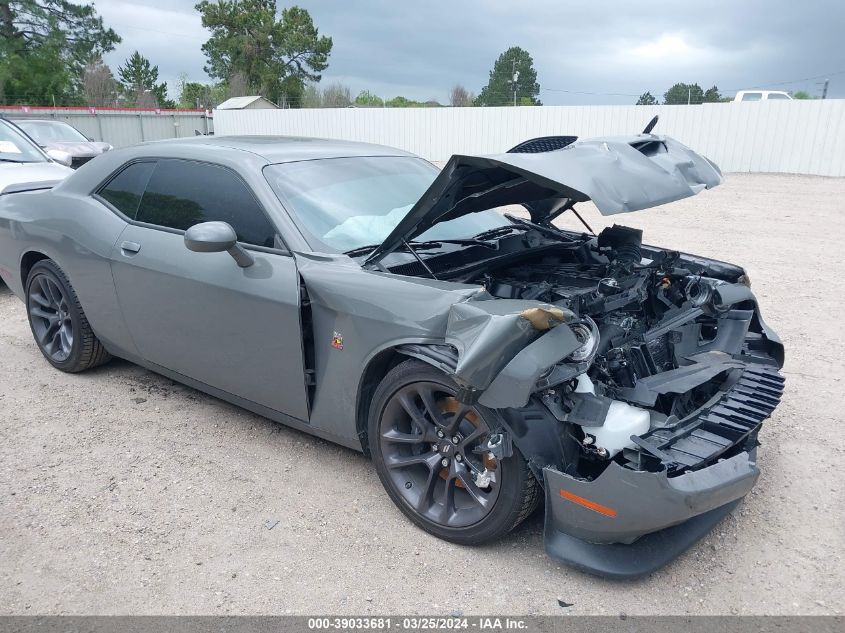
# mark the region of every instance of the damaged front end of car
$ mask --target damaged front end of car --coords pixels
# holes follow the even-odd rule
[[[638,136],[609,146],[603,141],[585,147],[582,159],[608,163],[589,177],[569,179],[555,190],[543,161],[496,157],[486,168],[511,171],[468,200],[466,194],[453,194],[443,214],[420,213],[415,221],[424,228],[444,217],[455,217],[456,209],[512,200],[503,191],[546,189],[543,198],[522,199],[537,229],[507,239],[524,243],[524,250],[499,247],[506,256],[491,258],[487,265],[436,265],[433,257],[425,268],[443,279],[482,286],[485,290],[451,307],[442,344],[404,345],[398,351],[438,366],[459,384],[458,400],[498,410],[503,432],[491,439],[491,454],[516,444],[546,492],[545,544],[550,556],[593,573],[620,578],[644,575],[667,563],[701,537],[749,492],[757,480],[756,451],[760,426],[779,403],[783,388],[783,344],[763,320],[745,271],[731,264],[643,245],[641,231],[615,224],[596,236],[555,230],[549,210],[572,207],[572,200],[592,199],[604,214],[650,207],[715,186],[722,179],[714,165],[673,141],[655,137],[644,139],[662,148],[647,147]],[[561,164],[575,165],[574,159],[559,157],[570,148],[551,152]],[[415,264],[405,263],[384,270],[409,273]],[[402,241],[420,231],[399,226]],[[545,241],[544,230],[557,231],[562,237]]]

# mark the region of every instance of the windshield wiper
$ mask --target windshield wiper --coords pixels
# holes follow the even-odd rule
[[[530,222],[526,224],[517,223],[513,225],[497,227],[483,231],[469,238],[436,239],[421,241],[400,242],[402,246],[411,246],[417,250],[422,250],[438,248],[444,244],[452,244],[469,246],[473,245],[485,247],[497,251],[500,245],[489,241],[495,238],[504,236],[514,231],[526,231],[538,227]],[[366,254],[379,247],[381,243],[357,247],[343,253],[352,257]],[[510,219],[520,220],[518,217]],[[545,227],[539,227],[540,231]]]
[[[21,163],[22,164],[30,161],[24,161],[16,159],[4,158],[0,158],[0,162],[2,162]]]
[[[577,242],[579,241],[566,235],[558,229],[537,224],[528,220],[507,214],[505,214],[505,217],[514,222],[534,229],[551,238],[572,243],[573,242]]]
[[[410,253],[413,250],[424,250],[440,248],[443,244],[452,244],[468,246],[481,246],[495,250],[498,250],[498,244],[475,238],[457,239],[427,240],[419,242],[415,241],[407,242],[403,240],[401,243]],[[363,246],[344,252],[344,254],[353,257],[366,254],[382,245],[380,244]]]
[[[520,230],[524,231],[529,230],[534,227],[525,226],[518,224],[514,225],[504,226],[494,228],[484,231],[473,236],[473,239],[482,240],[486,240],[504,236],[516,230]]]
[[[381,244],[375,244],[371,245],[361,246],[344,252],[345,255],[352,257],[365,254],[381,246]]]
[[[353,257],[366,254],[381,246],[381,244],[375,244],[371,245],[363,246],[344,252],[348,256]],[[416,249],[423,250],[440,247],[440,241],[428,241],[424,242],[411,242]],[[399,246],[406,246],[406,242],[402,241]]]
[[[423,241],[422,242],[412,241],[409,243],[415,248],[436,248],[444,244],[452,244],[468,246],[480,246],[496,250],[499,248],[498,243],[493,243],[476,238],[466,238],[464,239],[439,239]]]
[[[517,223],[516,225],[497,227],[479,233],[469,238],[436,239],[419,242],[415,241],[410,242],[415,248],[419,249],[420,247],[427,248],[437,247],[441,244],[474,245],[488,248],[495,250],[499,250],[499,243],[489,241],[496,238],[505,236],[515,231],[524,231],[531,230],[534,226],[525,226]]]

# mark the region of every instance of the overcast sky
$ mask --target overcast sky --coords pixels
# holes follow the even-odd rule
[[[715,83],[725,95],[749,87],[801,90],[820,95],[823,78],[830,77],[828,97],[845,98],[845,3],[841,0],[741,0],[705,2],[605,0],[599,1],[534,0],[525,3],[514,0],[354,0],[300,0],[297,4],[308,9],[321,34],[332,36],[334,44],[323,84],[338,81],[350,86],[354,95],[365,88],[387,99],[399,95],[421,100],[434,98],[447,103],[450,88],[457,83],[476,93],[486,84],[488,73],[499,54],[512,45],[522,46],[533,56],[544,105],[633,103],[644,90],[660,96],[675,82],[698,83],[705,89]],[[105,58],[114,70],[136,49],[158,66],[173,94],[177,77],[184,71],[193,81],[207,81],[201,47],[209,35],[201,25],[193,0],[97,0],[96,6],[106,23],[120,34],[124,41]]]

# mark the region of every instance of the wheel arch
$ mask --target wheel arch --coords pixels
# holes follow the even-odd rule
[[[425,341],[404,341],[384,347],[371,356],[362,373],[357,393],[356,416],[356,432],[365,455],[369,456],[368,433],[368,422],[372,397],[377,387],[390,370],[400,363],[410,358],[416,358],[430,364],[436,368],[445,371],[448,367],[448,361],[444,366],[442,349],[444,346]]]
[[[42,260],[51,259],[51,257],[43,252],[34,249],[30,249],[23,254],[20,261],[20,270],[21,286],[25,293],[26,290],[26,285],[29,274],[35,264]]]
[[[552,463],[565,467],[577,460],[577,450],[572,444],[568,435],[559,433],[560,424],[536,398],[532,398],[524,407],[497,409],[504,427],[510,432],[513,441],[525,458],[530,470],[542,486],[543,482],[542,468]],[[453,346],[429,341],[398,341],[372,355],[366,365],[359,384],[356,412],[356,430],[364,454],[369,456],[368,433],[368,422],[372,397],[377,387],[388,372],[403,361],[413,358],[429,364],[446,375],[453,377],[459,353]]]

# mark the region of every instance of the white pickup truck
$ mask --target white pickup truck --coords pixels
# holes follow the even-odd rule
[[[772,100],[792,100],[792,96],[785,91],[763,90],[742,90],[737,92],[733,102],[746,102]]]

